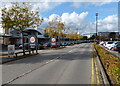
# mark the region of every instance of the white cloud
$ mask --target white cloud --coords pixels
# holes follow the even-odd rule
[[[48,21],[50,21],[56,17],[58,17],[58,20],[60,20],[64,22],[65,22],[66,25],[71,27],[72,29],[76,29],[76,28],[80,29],[80,32],[83,33],[91,32],[95,32],[95,24],[94,24],[91,22],[86,21],[86,18],[88,14],[88,12],[83,12],[80,14],[79,14],[75,12],[71,13],[64,13],[60,16],[61,15],[53,14],[48,17],[50,18],[44,18],[44,21],[40,27],[43,28],[47,27],[48,25]],[[118,25],[118,20],[117,15],[113,15],[109,16],[105,18],[98,21],[99,22],[98,31],[117,31]],[[44,1],[46,2],[32,3],[34,6],[33,6],[34,8],[32,9],[36,9],[38,7],[40,8],[40,12],[44,12],[45,11],[50,10],[61,4],[63,2],[53,2],[50,0],[45,1],[47,0]],[[93,2],[91,4],[97,5],[104,4],[114,1],[112,0],[107,0],[103,1],[103,0],[102,1],[101,3],[97,3]],[[73,7],[77,7],[76,8],[80,6],[80,3],[78,3],[73,0],[73,2],[76,2],[72,4],[75,6]],[[11,5],[7,4],[6,4],[7,6],[5,7],[9,7]],[[0,12],[1,14],[1,10]]]
[[[118,31],[118,16],[116,15],[110,15],[112,16],[108,16],[102,20],[98,20],[99,30],[100,31],[109,31],[107,32],[114,31]]]
[[[49,16],[49,21],[55,20],[60,21],[61,21],[61,17],[60,16],[56,14],[53,14]]]
[[[80,34],[89,33],[95,33],[96,31],[96,22],[91,22],[86,20],[88,19],[86,18],[88,14],[88,12],[83,12],[80,14],[78,14],[74,12],[70,14],[68,13],[64,13],[60,16],[56,14],[53,14],[48,17],[50,18],[45,18],[45,20],[42,25],[43,26],[39,26],[43,28],[43,29],[48,26],[48,21],[50,21],[56,17],[59,17],[57,18],[62,20],[60,21],[66,22],[64,23],[72,29],[67,32],[74,32],[78,31],[76,30],[78,27]],[[105,32],[118,31],[118,19],[117,15],[111,15],[109,16],[108,16],[103,19],[98,20],[98,32]]]
[[[78,29],[81,28],[85,27],[87,23],[85,22],[87,22],[86,19],[86,18],[88,14],[88,12],[83,12],[80,14],[78,14],[75,12],[72,13],[64,13],[60,16],[56,14],[53,14],[48,17],[50,18],[45,18],[45,20],[40,27],[44,29],[44,28],[48,26],[48,21],[56,20],[57,18],[58,22],[60,20],[65,23],[65,25],[70,27],[72,32],[73,30],[75,32],[78,27]],[[82,31],[79,32],[85,31],[81,29]]]
[[[80,14],[76,14],[78,13],[74,12],[70,14],[68,13],[63,13],[61,17],[62,21],[66,23],[66,24],[71,26],[73,28],[78,28],[81,24],[82,26],[82,22],[84,22],[86,17],[88,14],[88,12],[83,12]]]
[[[106,2],[111,1],[115,2],[116,1],[120,1],[118,0],[18,0],[17,2],[102,2],[102,1]],[[15,2],[17,1],[15,0],[1,0],[1,2]]]
[[[51,10],[55,7],[61,4],[61,2],[49,2],[48,1],[44,2],[35,3],[33,4],[32,2],[33,6],[33,10],[34,10],[39,7],[39,9],[40,13],[44,12],[48,10]]]
[[[116,15],[111,15],[109,16],[108,16],[103,19],[98,20],[98,32],[109,32],[116,31],[117,33],[118,29],[118,16]],[[90,27],[85,29],[89,32],[94,32],[95,34],[96,30],[96,22],[89,22],[88,27]]]

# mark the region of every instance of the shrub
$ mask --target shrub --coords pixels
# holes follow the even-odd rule
[[[112,82],[112,84],[120,84],[120,59],[112,55],[107,51],[98,45],[96,44],[94,44],[94,46],[96,49],[98,53],[98,55],[99,55],[102,62],[106,71],[110,78]]]

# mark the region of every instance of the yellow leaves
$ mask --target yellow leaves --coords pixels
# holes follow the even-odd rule
[[[69,34],[68,33],[67,38],[74,39],[81,39],[82,37],[82,36],[76,33],[72,33],[74,34]]]
[[[62,30],[63,30],[65,25],[64,24],[64,23],[59,21],[58,23],[57,19],[56,17],[56,20],[53,20],[48,22],[49,26],[50,27],[45,28],[45,33],[49,33],[50,37],[54,37],[52,36],[56,37],[59,36],[63,37],[63,33]]]
[[[13,28],[11,29],[15,29],[21,31],[25,28],[27,28],[31,26],[36,27],[40,25],[41,25],[42,21],[43,23],[43,18],[40,18],[39,16],[39,12],[37,11],[31,11],[31,8],[29,8],[29,4],[27,3],[13,3],[13,4],[9,9],[3,8],[2,11],[2,23],[4,24],[3,27],[3,28],[8,29]],[[14,28],[15,27],[17,28]]]

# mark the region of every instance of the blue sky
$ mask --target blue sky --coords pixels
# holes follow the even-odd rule
[[[95,14],[96,12],[99,13],[98,20],[98,31],[101,32],[105,32],[118,31],[118,2],[109,2],[105,3],[101,2],[102,3],[98,2],[97,3],[93,2],[88,2],[90,3],[84,2],[64,2],[60,3],[56,2],[49,2],[48,7],[48,9],[46,9],[46,7],[44,12],[42,8],[41,11],[41,16],[48,19],[48,21],[53,18],[57,16],[58,16],[64,21],[71,27],[71,29],[75,31],[75,30],[77,27],[80,31],[80,33],[91,33],[95,32]],[[47,23],[44,23],[44,27],[46,24]],[[56,6],[51,6],[54,5]],[[55,5],[56,4],[58,5]]]
[[[55,18],[55,17],[59,17],[65,24],[71,28],[71,31],[68,32],[70,32],[75,31],[77,27],[78,28],[80,33],[94,33],[95,31],[95,14],[96,12],[99,13],[98,20],[98,30],[99,32],[103,32],[118,31],[118,2],[108,2],[108,0],[104,0],[103,2],[85,2],[64,2],[50,2],[50,0],[46,0],[45,2],[30,2],[33,6],[32,10],[34,10],[39,7],[40,9],[40,16],[44,18],[44,21],[40,27],[38,27],[43,29],[47,27],[48,25],[48,21],[49,21]],[[8,9],[10,7],[10,3],[8,2],[4,2],[4,3]],[[0,7],[1,6],[4,4],[0,3]]]
[[[74,3],[70,2],[65,2],[57,6],[52,9],[46,11],[42,13],[42,17],[48,17],[53,14],[56,14],[61,16],[63,13],[70,13],[75,12],[79,14],[83,12],[88,12],[89,14],[87,17],[88,20],[90,21],[94,21],[95,19],[95,13],[98,12],[99,14],[99,19],[102,19],[110,15],[117,15],[118,13],[118,3],[117,2],[113,2],[101,5],[96,5],[85,2],[76,2],[81,4],[80,5],[78,8],[73,7],[72,4]],[[52,3],[58,3],[56,2],[49,2]]]

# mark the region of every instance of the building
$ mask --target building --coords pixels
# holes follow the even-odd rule
[[[109,34],[112,32],[98,32],[98,36],[110,37],[109,36]],[[118,35],[119,37],[119,32],[115,32],[117,37]]]
[[[3,31],[3,33],[0,33],[0,42],[1,44],[6,46],[10,44],[14,44],[16,48],[17,47],[21,44],[22,44],[22,33],[16,30],[11,30],[9,31],[8,29],[7,31]],[[37,29],[31,28],[26,28],[23,33],[24,37],[23,39],[25,43],[29,43],[29,39],[30,35],[35,35],[37,37],[38,41],[38,43],[44,43],[48,41],[49,41],[49,37],[45,37],[43,33],[41,33],[43,32]]]
[[[0,21],[0,44],[8,45],[9,43],[10,31],[11,30],[7,30],[3,29],[2,24]]]
[[[96,33],[86,33],[88,34],[83,34],[83,36],[87,36],[87,38],[89,38],[93,36],[94,35],[96,35]]]

